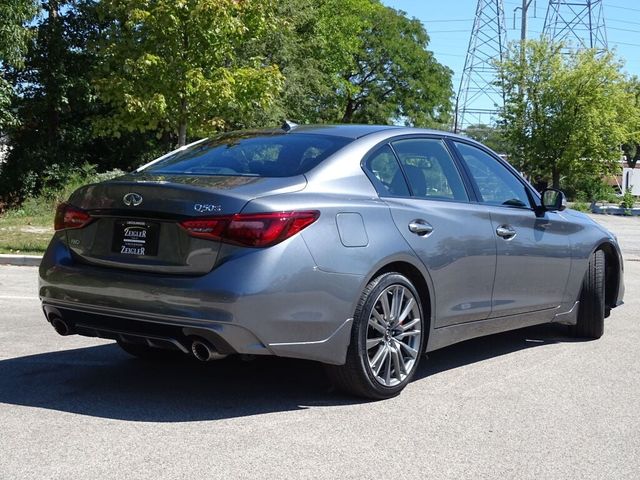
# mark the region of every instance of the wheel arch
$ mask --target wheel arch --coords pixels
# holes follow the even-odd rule
[[[366,285],[375,278],[383,274],[391,272],[396,272],[405,276],[412,282],[419,294],[424,317],[426,322],[425,331],[430,333],[432,326],[432,292],[426,279],[420,269],[411,263],[403,260],[397,260],[386,264],[374,272],[367,280]],[[426,348],[428,336],[424,339],[424,348]]]

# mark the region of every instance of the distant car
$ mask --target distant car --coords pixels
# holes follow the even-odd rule
[[[577,337],[597,338],[602,335],[604,318],[623,300],[623,263],[616,237],[581,213],[565,209],[563,193],[548,189],[540,195],[507,163],[477,141],[443,132],[399,127],[345,126],[288,126],[284,129],[228,133],[181,148],[120,178],[79,188],[57,211],[54,236],[40,266],[40,295],[46,317],[58,332],[115,339],[126,352],[149,359],[179,351],[204,361],[233,354],[293,357],[323,362],[337,387],[360,396],[379,399],[397,395],[413,377],[423,353],[471,338],[546,322],[568,323]]]

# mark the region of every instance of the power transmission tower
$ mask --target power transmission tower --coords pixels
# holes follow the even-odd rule
[[[553,41],[564,42],[569,50],[588,48],[596,49],[600,53],[608,49],[607,39],[603,9],[603,0],[550,0],[547,11],[542,35]]]
[[[503,0],[478,0],[474,22],[456,102],[456,113],[454,123],[454,131],[458,132],[472,124],[484,123],[491,124],[497,112],[504,105],[504,97],[502,89],[497,83],[498,77],[498,70],[495,64],[503,59],[506,45],[506,33]]]

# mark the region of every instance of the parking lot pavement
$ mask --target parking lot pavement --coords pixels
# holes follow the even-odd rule
[[[640,261],[626,263],[627,304],[611,313],[604,337],[597,341],[572,341],[561,326],[541,326],[470,341],[435,352],[421,366],[417,379],[397,398],[380,402],[363,402],[331,391],[319,365],[295,360],[263,359],[248,363],[230,360],[203,365],[186,362],[152,365],[127,357],[113,343],[74,336],[60,338],[45,322],[36,297],[36,269],[29,267],[1,267],[0,277],[0,479],[21,479],[256,478],[612,479],[640,479],[640,327],[637,313],[640,302],[634,294],[640,289]],[[616,230],[631,259],[635,255],[640,219],[598,219]]]
[[[625,259],[633,261],[640,260],[640,217],[630,217],[610,215],[601,215],[591,214],[590,217],[616,234],[621,245]]]

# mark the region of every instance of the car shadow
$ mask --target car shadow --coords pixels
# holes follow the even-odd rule
[[[203,364],[187,359],[172,362],[150,363],[129,357],[114,344],[97,346],[0,360],[0,403],[44,408],[98,417],[134,421],[157,422],[181,422],[224,419],[274,412],[291,411],[317,406],[333,406],[360,403],[365,401],[333,391],[320,364],[305,361],[265,357],[249,362],[234,358]],[[523,349],[550,343],[570,341],[558,327],[548,326],[534,327],[472,340],[431,353],[428,361],[422,363],[416,376],[417,381],[445,371]]]
[[[414,378],[416,380],[467,365],[526,349],[549,344],[562,343],[582,342],[586,340],[568,336],[568,327],[560,324],[543,324],[469,340],[429,353],[427,362],[422,362]]]

